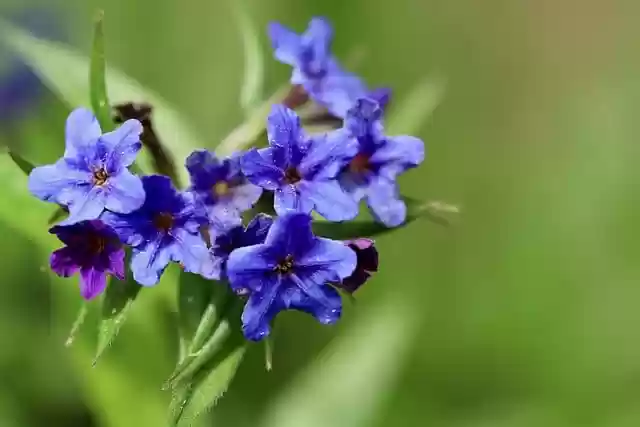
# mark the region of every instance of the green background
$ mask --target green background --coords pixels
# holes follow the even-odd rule
[[[288,313],[279,317],[275,337],[274,372],[265,373],[262,347],[254,344],[208,426],[256,426],[266,410],[325,347],[370,309],[393,294],[417,309],[407,351],[388,361],[398,368],[382,390],[364,426],[513,427],[595,426],[632,427],[640,425],[640,245],[638,219],[640,215],[640,32],[637,25],[640,3],[634,1],[560,0],[393,0],[247,0],[253,18],[262,29],[272,19],[301,31],[311,16],[326,15],[336,28],[335,51],[341,59],[360,49],[364,56],[354,68],[371,86],[390,85],[398,103],[412,92],[415,82],[433,73],[446,79],[446,96],[430,118],[418,128],[409,130],[424,139],[427,149],[426,163],[401,178],[402,193],[424,200],[441,200],[460,206],[462,211],[448,228],[424,219],[377,239],[382,271],[361,290],[355,307],[348,306],[342,324],[325,328],[304,315]],[[45,251],[33,237],[48,231],[38,219],[51,213],[51,207],[27,196],[16,200],[5,181],[0,188],[4,210],[14,206],[14,221],[0,224],[0,266],[2,270],[0,313],[0,426],[163,426],[170,394],[159,389],[176,362],[174,289],[168,281],[144,290],[120,336],[96,367],[92,367],[97,312],[92,312],[72,349],[63,345],[80,303],[76,279],[56,280],[46,270],[48,251],[57,247],[54,239],[47,240]],[[239,100],[243,62],[242,43],[228,1],[124,0],[97,1],[69,0],[56,6],[61,27],[76,48],[89,53],[92,15],[99,6],[105,10],[108,61],[163,95],[183,114],[212,147],[244,119]],[[4,125],[0,137],[5,144],[16,144],[44,163],[62,153],[66,107],[50,95],[18,124]],[[327,411],[357,412],[367,398],[367,381],[359,393],[334,399],[318,390],[314,400],[332,402]],[[271,60],[265,36],[267,96],[287,79],[290,68]],[[359,366],[382,347],[375,347],[344,363]],[[3,0],[2,13],[37,3]],[[331,378],[339,388],[342,377]]]

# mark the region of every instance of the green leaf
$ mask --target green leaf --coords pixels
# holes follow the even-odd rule
[[[9,149],[8,154],[13,161],[24,173],[24,174],[28,176],[30,174],[34,167],[34,165],[23,158],[18,154],[10,150]]]
[[[407,134],[412,134],[418,132],[423,124],[431,115],[435,109],[441,102],[443,98],[445,90],[445,83],[443,79],[439,77],[429,76],[414,86],[407,97],[398,104],[391,104],[390,111],[386,114],[385,125],[386,133],[390,135]]]
[[[104,37],[103,22],[104,14],[101,10],[97,15],[94,26],[93,46],[90,61],[90,95],[92,108],[101,126],[103,132],[108,132],[114,129],[114,123],[112,118],[111,107],[108,98],[106,82],[106,64],[104,46]]]
[[[248,115],[254,111],[262,97],[264,78],[264,56],[260,41],[262,32],[258,31],[249,14],[249,10],[244,0],[234,0],[232,4],[235,14],[238,26],[242,37],[245,63],[244,68],[244,78],[241,90],[240,101],[242,107]]]
[[[125,322],[133,304],[141,288],[141,286],[134,280],[132,276],[128,276],[125,281],[119,281],[115,278],[111,278],[104,297],[98,335],[98,341],[97,350],[93,363],[94,367],[104,352],[113,342]],[[129,261],[127,256],[126,265],[128,265]]]
[[[42,80],[51,89],[72,108],[82,106],[87,107],[91,106],[89,80],[90,60],[84,55],[80,54],[64,44],[38,39],[23,30],[4,21],[0,21],[0,35],[9,47],[19,55]],[[108,97],[114,105],[129,102],[151,104],[154,109],[154,126],[165,144],[165,148],[177,163],[182,163],[194,149],[207,146],[191,129],[183,118],[161,97],[114,67],[106,67],[106,85],[108,89]],[[153,160],[146,150],[142,150],[135,163],[143,170],[148,172],[153,170]],[[184,184],[189,183],[188,174],[185,168],[178,168],[179,181]]]
[[[73,324],[65,344],[66,347],[70,347],[73,343],[80,328],[84,322],[88,313],[88,302],[83,301],[80,309],[76,319]]]
[[[264,339],[265,361],[265,369],[268,371],[272,371],[273,367],[273,341],[272,337],[268,336]]]

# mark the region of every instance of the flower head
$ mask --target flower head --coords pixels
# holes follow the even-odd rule
[[[191,190],[205,207],[208,215],[211,219],[227,225],[237,223],[241,213],[251,208],[258,200],[262,193],[262,188],[247,181],[240,169],[240,157],[236,155],[226,159],[220,160],[212,153],[206,150],[199,150],[192,153],[186,160],[186,165],[191,177]]]
[[[360,238],[346,242],[344,243],[355,252],[357,256],[357,264],[356,268],[352,274],[336,285],[350,293],[354,293],[361,286],[370,278],[372,274],[378,271],[378,253],[373,240],[365,238]]]
[[[155,285],[170,261],[181,263],[187,272],[200,273],[208,268],[208,251],[204,241],[199,232],[200,226],[206,223],[206,217],[190,193],[181,193],[176,190],[168,177],[156,175],[142,177],[142,182],[147,196],[143,205],[137,210],[127,214],[118,214],[106,211],[101,219],[113,228],[123,242],[131,246],[133,251],[131,267],[135,281],[145,286]]]
[[[135,120],[129,120],[113,132],[102,134],[99,124],[91,112],[84,109],[77,109],[67,118],[66,131],[66,149],[63,157],[54,164],[35,168],[30,174],[28,183],[30,192],[42,200],[57,203],[69,209],[69,216],[62,224],[66,225],[84,220],[97,219],[105,209],[118,213],[129,213],[139,208],[145,200],[145,195],[140,178],[134,175],[127,169],[133,162],[141,146],[139,136],[142,131],[141,124]]]
[[[229,255],[236,249],[243,247],[264,243],[265,239],[270,228],[273,223],[273,218],[267,214],[260,213],[253,218],[246,227],[239,225],[231,228],[225,232],[219,233],[213,240],[210,250],[212,256],[215,264],[218,269],[217,275],[222,279],[226,279],[226,265]],[[240,293],[244,293],[242,290],[236,289]]]
[[[367,203],[375,218],[388,227],[396,227],[406,220],[406,204],[400,199],[396,181],[397,176],[409,169],[417,166],[425,159],[424,144],[420,139],[410,136],[401,136],[389,137],[385,135],[382,123],[382,110],[376,101],[367,98],[358,100],[345,119],[345,128],[358,140],[358,153],[352,157],[340,176],[340,181],[344,189],[350,193],[357,202],[366,197]]]
[[[245,247],[234,250],[229,257],[227,265],[227,272],[230,284],[233,289],[248,289],[250,294],[242,315],[243,331],[246,338],[258,341],[270,333],[270,323],[277,313],[286,309],[294,309],[306,312],[312,315],[323,324],[331,324],[339,319],[341,312],[341,300],[337,291],[327,283],[338,282],[347,277],[354,271],[357,261],[356,253],[341,242],[314,236],[311,229],[311,217],[305,214],[291,213],[278,218],[270,228],[264,243]]]
[[[336,177],[348,159],[357,153],[357,142],[344,130],[333,131],[326,134],[309,138],[303,133],[298,116],[291,110],[283,106],[274,106],[268,119],[267,128],[270,147],[258,150],[253,148],[241,158],[242,171],[249,181],[265,189],[275,192],[275,213],[282,214],[291,211],[305,213],[309,213],[314,209],[321,215],[331,221],[340,221],[352,219],[357,215],[358,207],[356,202],[341,189]]]
[[[106,277],[110,274],[123,281],[125,274],[124,259],[125,253],[123,247],[114,231],[99,220],[89,220],[66,226],[55,226],[50,229],[50,233],[55,234],[66,246],[53,252],[50,259],[51,269],[58,275],[62,277],[69,277],[78,272],[80,273],[80,287],[82,297],[89,300],[102,293],[105,289],[107,284]]]
[[[316,17],[311,19],[308,28],[303,34],[299,35],[278,23],[270,23],[268,31],[276,59],[294,67],[291,79],[291,83],[295,85],[301,85],[312,99],[325,107],[333,114],[338,117],[344,117],[348,110],[358,98],[369,96],[379,99],[383,105],[388,99],[388,89],[383,92],[375,91],[370,95],[366,86],[360,78],[344,70],[331,53],[331,47],[333,36],[333,30],[329,22],[325,18]]]

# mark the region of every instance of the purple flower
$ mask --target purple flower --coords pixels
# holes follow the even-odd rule
[[[264,243],[237,249],[232,252],[227,262],[227,273],[231,287],[235,290],[249,289],[250,295],[242,314],[243,332],[248,339],[258,341],[269,334],[271,322],[278,312],[287,309],[294,309],[306,312],[312,315],[323,324],[332,324],[340,318],[342,304],[338,292],[327,283],[338,282],[347,277],[354,271],[357,261],[355,252],[341,242],[314,236],[311,229],[311,217],[305,214],[291,213],[278,218],[270,228]]]
[[[66,131],[66,146],[64,157],[52,165],[37,167],[30,173],[28,186],[31,193],[43,200],[57,203],[69,208],[69,217],[60,224],[67,225],[84,220],[95,219],[106,209],[118,213],[129,213],[139,208],[145,200],[145,195],[140,178],[134,175],[127,169],[133,162],[141,146],[139,136],[142,131],[142,125],[137,120],[129,120],[113,132],[102,134],[98,122],[90,111],[83,109],[77,109],[67,118]]]
[[[303,34],[299,35],[278,23],[270,23],[268,30],[274,52],[275,58],[281,62],[294,67],[291,79],[292,84],[302,86],[310,97],[316,102],[324,106],[334,115],[338,117],[344,117],[357,99],[368,96],[378,99],[382,104],[386,104],[389,94],[388,90],[369,92],[363,81],[355,75],[343,70],[339,63],[331,53],[331,47],[333,36],[333,29],[327,19],[317,17],[312,18],[307,29]]]
[[[235,224],[240,217],[241,213],[251,208],[258,200],[262,193],[262,188],[248,182],[240,170],[240,157],[236,155],[220,161],[213,153],[206,150],[199,150],[192,153],[186,160],[186,165],[191,177],[191,185],[190,189],[204,206],[210,219],[226,224]]]
[[[343,242],[357,254],[357,264],[356,268],[352,274],[340,283],[336,285],[350,293],[354,293],[361,286],[370,278],[372,274],[378,271],[378,253],[373,240],[365,238],[359,238],[354,240]]]
[[[124,257],[125,253],[123,247],[114,231],[99,220],[89,220],[66,226],[55,226],[50,229],[50,233],[55,234],[66,246],[53,252],[50,259],[51,268],[58,276],[69,277],[78,272],[80,273],[80,286],[82,298],[89,300],[99,295],[106,289],[108,273],[123,281],[125,277]]]
[[[344,189],[350,193],[358,202],[364,198],[376,219],[387,227],[394,227],[402,224],[406,218],[406,205],[400,197],[396,181],[396,177],[408,169],[418,166],[425,158],[424,144],[420,139],[410,136],[399,136],[391,137],[385,136],[381,120],[382,112],[377,102],[371,99],[360,99],[349,112],[345,121],[345,128],[358,140],[359,146],[358,153],[351,160],[340,176],[340,181]]]
[[[227,279],[226,268],[226,264],[229,256],[235,249],[264,243],[265,239],[270,228],[273,223],[273,217],[262,213],[259,213],[250,221],[246,228],[241,225],[236,226],[224,232],[218,234],[213,240],[210,251],[217,272],[211,275],[216,275],[223,279]],[[237,289],[240,293],[245,293]]]
[[[133,249],[131,268],[135,280],[143,286],[156,285],[170,261],[181,263],[186,271],[200,274],[204,270],[210,269],[208,251],[204,241],[199,232],[200,226],[206,223],[206,216],[196,203],[191,193],[178,193],[168,177],[156,175],[142,177],[142,182],[147,196],[143,205],[136,211],[126,214],[118,214],[106,211],[101,219],[113,228],[121,240]]]
[[[352,219],[357,215],[358,205],[350,196],[343,191],[336,179],[337,175],[349,159],[357,153],[357,142],[343,129],[310,138],[303,133],[298,115],[284,106],[276,105],[268,118],[267,128],[270,147],[258,150],[254,149],[247,152],[241,159],[242,170],[249,181],[265,189],[275,192],[275,213],[283,214],[289,211],[305,213],[309,213],[314,209],[321,215],[331,221],[340,221]]]

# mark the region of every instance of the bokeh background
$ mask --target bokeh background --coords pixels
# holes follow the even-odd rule
[[[415,83],[432,73],[446,78],[446,94],[434,113],[417,128],[408,130],[424,139],[429,154],[424,165],[401,178],[402,192],[417,199],[448,201],[463,209],[448,228],[425,219],[378,238],[382,271],[358,293],[356,306],[348,305],[342,324],[324,328],[305,316],[289,312],[278,319],[273,372],[265,372],[261,345],[253,345],[230,388],[205,426],[257,426],[270,414],[281,411],[284,421],[272,425],[495,427],[635,427],[640,425],[640,148],[640,2],[628,0],[485,0],[246,0],[254,20],[262,29],[272,19],[302,31],[311,15],[326,15],[336,27],[335,51],[343,60],[355,50],[364,53],[353,69],[374,86],[391,85],[397,103],[412,93]],[[45,426],[164,426],[170,394],[159,389],[176,362],[174,287],[165,283],[143,292],[118,339],[96,367],[92,367],[97,311],[91,313],[72,349],[63,345],[80,303],[76,280],[54,279],[44,268],[55,240],[35,241],[48,230],[39,219],[52,208],[21,193],[7,181],[0,183],[0,203],[13,214],[0,222],[0,427]],[[92,17],[98,7],[105,9],[108,61],[166,97],[213,147],[244,118],[239,99],[243,62],[242,43],[227,0],[64,0],[0,0],[2,18],[29,26],[35,34],[66,42],[88,54]],[[0,50],[0,142],[20,149],[39,162],[50,161],[61,154],[67,107],[27,76],[5,50]],[[326,363],[326,387],[307,386],[307,404],[323,410],[307,418],[294,388],[310,366],[323,373],[322,351],[339,340],[355,343],[352,352],[340,353],[341,376]],[[265,97],[287,80],[289,68],[267,58]],[[368,329],[386,332],[372,344],[361,337]],[[382,310],[390,300],[407,310]],[[287,418],[287,410],[302,412],[301,418]],[[350,338],[349,327],[357,324],[360,332]],[[350,382],[351,370],[361,376]],[[262,46],[269,56],[266,36]]]

